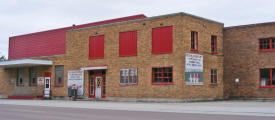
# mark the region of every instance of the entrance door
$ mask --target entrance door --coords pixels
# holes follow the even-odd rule
[[[50,77],[45,77],[44,88],[44,97],[49,98],[50,96]]]
[[[95,86],[96,84],[95,89],[95,97],[97,98],[101,98],[102,94],[101,96],[102,90],[101,88],[102,84],[101,86],[102,82],[102,77],[100,76],[96,76],[95,81]]]

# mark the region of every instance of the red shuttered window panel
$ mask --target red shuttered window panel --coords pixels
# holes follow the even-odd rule
[[[137,54],[137,31],[129,31],[127,32],[120,32],[119,37],[119,56],[136,56]]]
[[[165,26],[167,27],[163,27],[153,28],[152,31],[152,54],[159,54],[172,53],[173,49],[173,35],[172,26]]]
[[[89,50],[89,58],[92,59],[104,58],[104,35],[101,35],[97,36],[92,36],[90,37]]]

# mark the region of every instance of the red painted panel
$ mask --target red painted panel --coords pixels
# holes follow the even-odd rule
[[[68,30],[86,27],[88,27],[106,24],[125,21],[140,19],[146,18],[146,16],[141,14],[142,15],[138,15],[120,18],[108,20],[97,22],[86,24],[68,27],[57,29],[46,31],[34,33],[23,35],[10,37],[9,40],[9,59],[17,59],[34,57],[47,56],[65,54],[66,48],[66,31]]]
[[[172,53],[173,49],[173,37],[172,26],[166,26],[168,27],[163,27],[153,28],[152,31],[152,54],[157,54]]]
[[[92,36],[90,37],[89,50],[89,58],[92,59],[104,58],[104,35],[101,35],[97,36]]]
[[[120,37],[119,45],[120,49],[119,47],[120,56],[136,56],[137,54],[137,31],[131,31],[129,32],[121,32],[119,37]]]

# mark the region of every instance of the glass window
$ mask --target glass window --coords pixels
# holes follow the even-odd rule
[[[30,74],[29,79],[30,77],[29,84],[31,86],[36,86],[37,84],[37,68],[30,68],[29,70]]]
[[[211,84],[217,84],[217,69],[211,69],[211,75],[210,73],[211,79]]]
[[[120,72],[120,84],[136,84],[137,82],[137,69],[135,68],[131,68],[127,69],[121,69]]]
[[[24,68],[21,68],[17,69],[17,76],[16,85],[19,86],[23,86],[24,84]]]
[[[172,67],[163,67],[159,68],[152,68],[152,77],[153,81],[152,81],[153,83],[151,84],[172,84],[172,76],[173,78],[172,73]]]
[[[192,31],[191,34],[191,50],[195,50],[194,51],[198,50],[198,32]]]
[[[55,85],[58,86],[63,86],[64,84],[64,66],[55,66]]]
[[[211,53],[213,54],[217,54],[217,36],[211,36]]]
[[[271,69],[261,69],[260,72],[260,86],[264,86],[262,87],[267,86],[271,86],[271,79],[270,81],[271,76],[270,78],[271,74],[270,73],[272,72],[269,72],[273,70]]]
[[[275,50],[275,38],[263,38],[265,39],[260,39],[259,42],[259,47],[260,51],[270,51]]]

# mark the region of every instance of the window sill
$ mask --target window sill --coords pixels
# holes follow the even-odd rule
[[[191,51],[196,52],[198,52],[198,49],[191,49]]]
[[[55,87],[64,87],[64,85],[55,85]]]
[[[124,84],[120,83],[120,86],[123,86],[121,87],[126,86],[137,86],[138,84],[137,83],[133,84]]]
[[[218,84],[216,83],[210,83],[209,86],[218,86]]]
[[[275,86],[260,86],[260,88],[275,88]]]
[[[217,54],[218,54],[218,52],[213,52],[210,54],[214,54],[212,55]]]
[[[24,87],[24,84],[20,85],[15,85],[18,87]]]
[[[152,83],[152,85],[173,85],[173,83]]]
[[[266,52],[275,51],[275,49],[267,49],[263,50],[259,50],[259,52]]]

